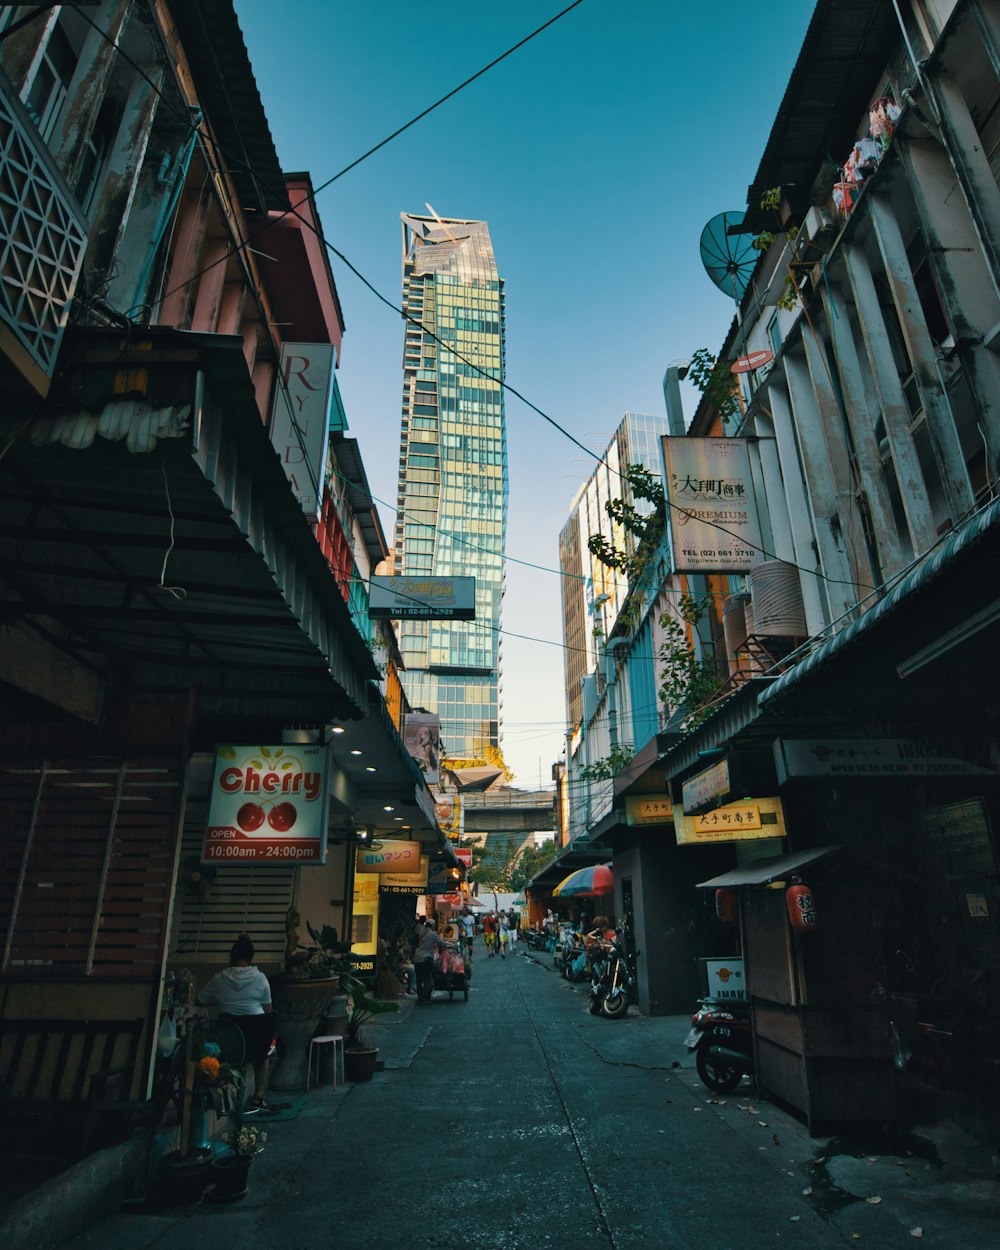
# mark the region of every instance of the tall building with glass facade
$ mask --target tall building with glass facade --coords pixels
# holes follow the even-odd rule
[[[626,413],[590,479],[578,489],[559,537],[563,627],[565,689],[568,725],[578,725],[583,715],[582,681],[599,666],[598,639],[608,637],[627,596],[629,585],[626,575],[601,563],[588,549],[588,537],[598,533],[615,546],[633,548],[635,539],[607,516],[607,500],[623,497],[643,514],[652,506],[634,498],[622,475],[628,464],[639,464],[659,478],[663,472],[661,437],[669,432],[667,417]]]
[[[453,760],[481,757],[486,746],[500,746],[502,697],[500,629],[508,497],[508,473],[504,401],[504,295],[486,222],[403,214],[403,310],[406,316],[401,437],[393,567],[396,576],[473,576],[476,580],[476,618],[473,622],[400,621],[400,646],[405,665],[403,681],[409,703],[440,715],[445,751]]]

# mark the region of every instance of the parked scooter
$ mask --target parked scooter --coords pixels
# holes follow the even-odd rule
[[[554,957],[554,961],[562,976],[569,981],[577,982],[587,980],[590,973],[590,966],[582,934],[578,932],[572,931],[565,934],[561,946],[557,947]]]
[[[592,955],[593,971],[592,977],[590,1010],[593,1015],[601,1014],[610,1019],[617,1019],[625,1016],[634,997],[636,984],[636,973],[621,931],[617,931],[612,942],[602,943],[600,953]]]
[[[733,1001],[722,1002],[709,998],[699,999],[699,1009],[691,1018],[692,1027],[685,1041],[688,1050],[695,1052],[697,1070],[700,1078],[707,1087],[717,1092],[728,1093],[738,1086],[745,1075],[753,1076],[755,1069],[750,1022],[747,1005]]]

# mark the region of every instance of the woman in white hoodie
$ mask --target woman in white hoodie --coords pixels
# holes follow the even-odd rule
[[[241,1030],[246,1041],[247,1057],[254,1070],[254,1096],[250,1110],[266,1109],[265,1093],[268,1055],[273,1038],[274,1022],[270,1017],[272,1010],[271,991],[267,977],[253,964],[254,947],[247,934],[240,934],[230,950],[230,966],[216,974],[197,995],[198,1004],[217,1007],[220,1019],[227,1018]]]

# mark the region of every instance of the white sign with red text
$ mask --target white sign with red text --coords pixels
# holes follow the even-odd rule
[[[325,863],[328,819],[327,748],[313,744],[285,744],[265,746],[219,745],[201,861],[205,863],[242,863],[258,861],[289,864],[320,864]]]

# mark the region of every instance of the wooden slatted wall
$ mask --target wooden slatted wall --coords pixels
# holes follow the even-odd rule
[[[177,763],[161,761],[89,761],[87,765],[48,763],[39,767],[0,769],[0,924],[4,937],[3,970],[99,978],[158,979],[162,962],[183,793],[183,772]]]

